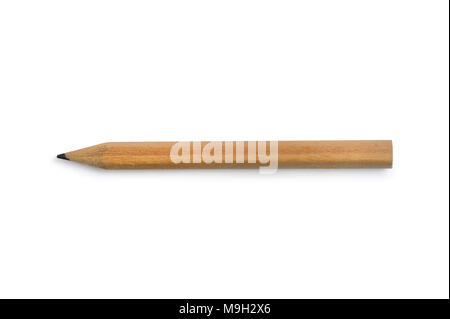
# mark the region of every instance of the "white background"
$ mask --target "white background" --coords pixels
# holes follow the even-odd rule
[[[92,1],[83,1],[0,1],[0,131],[1,135],[0,264],[0,297],[208,298],[225,297],[274,298],[449,298],[449,138],[449,82],[448,1]],[[394,144],[394,168],[390,170],[285,170],[269,176],[252,171],[105,171],[54,158],[56,154],[108,141],[208,140],[271,140],[333,139],[392,139]]]

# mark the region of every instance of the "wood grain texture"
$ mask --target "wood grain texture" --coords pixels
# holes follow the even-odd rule
[[[174,163],[170,156],[172,147],[179,142],[113,142],[101,144],[70,152],[65,153],[66,157],[73,161],[107,169],[186,169],[190,168],[203,169],[228,168],[255,168],[267,166],[267,162],[262,164],[257,158],[256,163],[252,161],[252,153],[248,149],[253,150],[256,144],[255,142],[217,142],[221,147],[220,160],[209,164],[205,163],[205,158],[200,158],[201,162],[195,161],[194,143],[189,142],[189,156],[184,159],[188,162]],[[351,140],[346,141],[278,141],[278,168],[391,168],[393,159],[392,150],[392,141],[388,140]],[[236,153],[238,148],[237,144],[243,145],[243,163],[239,163],[239,157]],[[263,142],[266,146],[266,155],[270,154],[270,142]],[[211,142],[198,142],[202,150]],[[224,143],[228,143],[226,148]]]

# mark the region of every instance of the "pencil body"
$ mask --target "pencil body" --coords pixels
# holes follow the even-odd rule
[[[388,140],[369,140],[367,141],[306,141],[240,142],[117,142],[105,143],[62,154],[63,158],[93,166],[109,169],[192,169],[251,168],[269,167],[276,168],[392,168],[392,142]]]

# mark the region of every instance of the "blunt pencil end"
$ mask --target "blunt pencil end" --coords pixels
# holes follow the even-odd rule
[[[64,153],[57,155],[57,158],[67,160],[68,160],[70,159],[66,157],[65,153]]]

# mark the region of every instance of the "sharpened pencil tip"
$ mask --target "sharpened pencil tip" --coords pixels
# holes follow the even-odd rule
[[[65,153],[64,153],[57,155],[57,158],[67,160],[68,160],[70,159],[66,157]]]

